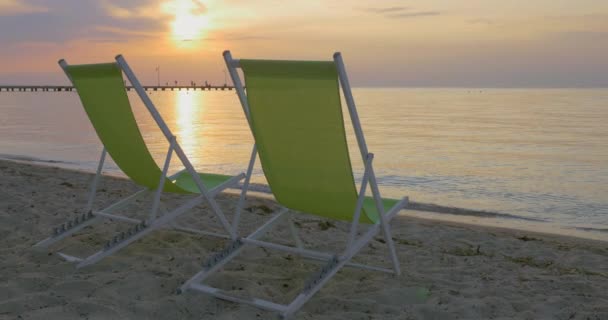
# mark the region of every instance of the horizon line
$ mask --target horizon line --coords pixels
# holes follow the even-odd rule
[[[608,89],[608,85],[598,86],[587,86],[583,85],[579,86],[573,85],[560,86],[542,85],[525,86],[509,85],[502,86],[492,85],[467,86],[459,85],[429,85],[425,86],[421,85],[353,85],[352,88],[369,89]],[[209,83],[208,86],[202,85],[196,85],[194,86],[186,84],[182,85],[167,85],[147,84],[141,84],[145,87],[156,87],[160,88],[164,87],[168,88],[175,87],[189,88],[212,87],[233,87],[233,84],[215,84]],[[0,88],[13,87],[21,87],[26,88],[35,87],[73,87],[72,85],[58,84],[10,84],[0,83]]]

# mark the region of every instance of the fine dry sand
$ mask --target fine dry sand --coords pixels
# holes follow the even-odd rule
[[[398,216],[392,228],[403,273],[398,277],[377,272],[346,268],[341,271],[295,315],[299,319],[608,319],[608,243],[520,231],[464,225]],[[206,257],[226,244],[224,240],[169,230],[157,231],[94,265],[78,270],[55,253],[59,250],[74,254],[92,253],[116,232],[125,229],[125,224],[105,222],[65,240],[45,251],[32,250],[32,245],[48,236],[52,227],[81,212],[86,202],[86,192],[92,174],[0,160],[0,319],[273,319],[277,314],[224,301],[193,292],[176,295],[176,288],[196,272]],[[299,291],[308,275],[319,264],[285,253],[252,248],[244,251],[242,255],[211,280],[211,284],[239,294],[251,294],[285,304]],[[314,248],[338,249],[344,242],[348,225],[304,215],[296,220],[306,246]],[[276,205],[271,199],[250,197],[243,220],[243,232],[251,231],[269,218]],[[99,188],[97,208],[134,192],[137,188],[132,182],[117,178],[104,178]],[[211,230],[220,230],[204,204],[179,220],[187,224]],[[376,238],[359,256],[356,261],[387,265],[386,249],[381,238]],[[231,216],[237,199],[234,193],[219,195],[218,200],[223,210]],[[140,202],[126,209],[124,215],[144,217],[150,202]],[[272,232],[266,239],[280,242],[289,235],[284,227]],[[166,195],[168,208],[174,207],[183,198]]]

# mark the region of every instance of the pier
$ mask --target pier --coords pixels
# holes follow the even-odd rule
[[[0,92],[62,92],[75,91],[74,86],[63,86],[41,85],[0,85]],[[175,86],[168,85],[166,86],[142,86],[147,91],[196,91],[198,90],[203,91],[233,90],[233,87],[225,85],[219,86],[210,85],[204,86],[181,86],[177,85]],[[133,90],[133,86],[126,86],[127,91]]]

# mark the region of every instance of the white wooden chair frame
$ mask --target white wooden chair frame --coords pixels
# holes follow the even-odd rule
[[[288,220],[289,228],[295,243],[295,247],[258,240],[275,225],[289,216],[289,209],[285,208],[280,209],[278,213],[249,236],[235,240],[222,251],[218,253],[205,262],[202,270],[187,281],[179,288],[178,292],[183,292],[189,290],[199,291],[225,300],[252,305],[260,308],[278,312],[284,318],[290,317],[319,290],[334,275],[343,267],[347,266],[390,273],[400,275],[399,263],[389,228],[389,223],[396,214],[408,204],[408,198],[404,196],[390,211],[385,212],[372,165],[373,155],[368,152],[342,58],[340,53],[334,53],[334,61],[338,69],[340,83],[344,94],[362,158],[365,165],[365,169],[351,226],[346,246],[342,252],[327,253],[304,248],[291,219]],[[324,261],[325,265],[317,272],[310,276],[301,292],[288,304],[284,305],[257,298],[243,298],[234,296],[220,289],[203,284],[204,280],[208,278],[236,256],[246,245],[251,245],[288,252],[312,259]],[[389,254],[392,264],[392,268],[385,268],[349,262],[353,257],[377,235],[381,230],[385,241],[389,249]],[[359,221],[368,183],[370,185],[380,218],[380,222],[370,226],[361,236],[357,237]],[[237,70],[240,66],[239,60],[233,59],[229,51],[225,51],[223,55],[238,96],[248,122],[250,122],[249,108],[246,94]],[[237,206],[236,213],[232,225],[236,233],[243,205],[253,169],[257,156],[257,150],[254,144],[243,187]]]
[[[211,236],[227,238],[237,240],[236,228],[232,227],[214,199],[217,194],[227,187],[236,186],[245,176],[243,172],[210,190],[206,188],[176,139],[122,55],[117,55],[116,60],[118,65],[132,85],[166,138],[170,145],[166,155],[161,177],[158,186],[155,190],[145,188],[99,211],[93,210],[93,204],[107,153],[105,147],[102,151],[95,176],[90,186],[88,199],[84,214],[78,216],[55,228],[51,236],[37,243],[34,247],[45,248],[79,231],[88,226],[107,218],[136,225],[126,232],[122,232],[116,235],[110,240],[97,252],[87,257],[77,257],[58,252],[60,256],[71,262],[78,262],[77,267],[80,268],[94,263],[114,253],[155,230],[165,227],[171,227],[178,230]],[[161,197],[166,179],[172,180],[185,170],[190,174],[201,193],[168,213],[161,204]],[[217,216],[226,234],[211,232],[180,226],[173,222],[178,217],[200,204],[205,202],[209,203],[213,213]],[[112,213],[123,208],[153,191],[154,193],[152,207],[146,220],[140,220]],[[169,177],[167,175],[173,153],[175,153],[184,166],[183,170]],[[67,62],[63,59],[58,62],[66,74],[70,78],[66,70]],[[164,215],[158,216],[159,209]]]

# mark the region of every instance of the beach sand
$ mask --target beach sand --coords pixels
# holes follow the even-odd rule
[[[402,269],[401,277],[377,272],[347,268],[342,270],[295,315],[299,319],[608,319],[608,243],[569,237],[435,221],[409,217],[397,217],[392,228]],[[116,232],[127,228],[125,224],[105,222],[67,239],[45,251],[33,250],[32,245],[48,236],[52,227],[83,211],[92,174],[56,168],[0,160],[0,319],[276,319],[276,314],[251,307],[227,302],[194,292],[175,294],[179,285],[198,271],[205,258],[225,245],[225,240],[166,230],[157,231],[94,265],[78,270],[55,253],[59,250],[78,255],[92,253]],[[251,248],[244,251],[242,255],[211,280],[211,284],[241,294],[247,293],[282,303],[289,301],[301,288],[308,276],[319,264],[280,252]],[[306,246],[314,248],[338,249],[344,242],[348,225],[304,215],[296,220]],[[271,199],[250,197],[243,218],[243,232],[251,231],[268,219],[276,205]],[[137,187],[126,179],[103,177],[96,204],[98,208],[136,191]],[[388,266],[387,250],[380,237],[358,255],[357,261]],[[204,204],[179,220],[187,224],[217,231],[221,230]],[[236,201],[236,194],[220,194],[218,201],[224,211],[231,217]],[[144,217],[151,202],[139,202],[123,211],[125,215]],[[266,239],[285,243],[289,236],[285,228],[277,228]],[[166,197],[169,209],[185,198],[170,195]]]

